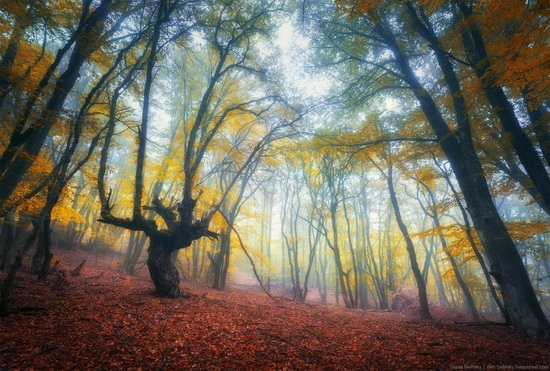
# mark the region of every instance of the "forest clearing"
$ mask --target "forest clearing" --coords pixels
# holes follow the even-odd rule
[[[0,369],[198,369],[358,369],[460,369],[464,366],[500,369],[548,369],[550,362],[549,341],[535,341],[520,336],[509,327],[475,326],[454,323],[452,316],[426,322],[411,314],[377,311],[360,311],[309,304],[301,304],[288,299],[275,302],[259,290],[252,292],[237,286],[224,291],[186,282],[181,286],[192,297],[177,299],[160,298],[152,294],[153,285],[146,275],[135,277],[121,275],[118,270],[109,267],[110,257],[103,257],[95,264],[93,255],[82,251],[75,253],[61,252],[59,268],[65,270],[65,275],[54,274],[47,281],[35,282],[36,278],[26,273],[19,277],[13,300],[14,308],[22,310],[1,320]],[[68,272],[78,266],[82,259],[88,259],[78,276],[72,277]]]

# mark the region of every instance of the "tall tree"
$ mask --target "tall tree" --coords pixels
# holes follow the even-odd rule
[[[67,43],[58,53],[58,57],[51,66],[35,91],[26,103],[27,106],[20,117],[12,134],[9,145],[4,151],[0,159],[0,207],[3,207],[5,202],[12,194],[40,151],[56,119],[59,115],[66,99],[79,76],[79,72],[82,66],[101,45],[100,41],[106,38],[119,27],[126,15],[119,15],[118,22],[114,22],[111,29],[103,29],[109,25],[105,22],[111,13],[113,4],[111,0],[103,0],[96,9],[90,11],[91,2],[87,1],[83,4],[82,14],[79,26]],[[64,54],[74,43],[74,47],[67,66],[63,73],[57,78],[54,88],[44,108],[34,124],[30,125],[27,121],[30,116],[30,112],[43,89],[48,83],[50,77],[56,69]]]
[[[106,189],[106,167],[116,118],[111,116],[111,125],[103,148],[98,180],[98,186],[101,203],[101,221],[126,229],[143,231],[150,239],[147,264],[158,294],[167,297],[178,297],[182,295],[179,285],[179,275],[171,258],[173,252],[191,246],[192,242],[202,237],[217,238],[218,234],[208,229],[213,215],[225,200],[224,196],[197,220],[195,216],[198,204],[197,185],[204,160],[216,136],[232,114],[247,111],[259,116],[269,111],[278,99],[270,96],[232,101],[227,104],[219,104],[216,97],[221,87],[242,71],[252,74],[261,74],[252,61],[252,40],[266,27],[270,14],[275,11],[269,4],[245,4],[208,2],[208,6],[196,7],[193,1],[185,2],[162,0],[157,4],[151,17],[153,25],[148,52],[148,62],[144,92],[144,101],[141,124],[138,133],[137,161],[133,197],[132,218],[115,217],[109,194]],[[175,205],[164,205],[160,199],[153,199],[147,207],[163,220],[160,226],[155,220],[144,217],[142,209],[148,125],[148,103],[155,72],[154,67],[160,51],[160,46],[189,35],[178,32],[171,34],[172,15],[177,12],[195,15],[187,23],[189,31],[194,23],[214,53],[208,78],[199,103],[194,107],[195,111],[183,143],[184,152],[182,160],[184,177],[181,186],[182,197]],[[271,130],[251,149],[248,157],[227,187],[226,195],[234,185],[236,180],[254,160],[264,146],[272,139],[275,132]]]
[[[373,38],[395,58],[392,64],[396,70],[391,72],[397,75],[410,89],[423,111],[453,169],[455,175],[463,193],[475,226],[485,247],[491,266],[492,273],[502,290],[504,303],[509,312],[512,325],[519,331],[529,336],[546,338],[550,336],[550,324],[541,309],[527,273],[515,245],[508,232],[494,204],[483,170],[472,141],[472,129],[465,117],[457,119],[458,127],[456,132],[451,129],[431,94],[423,85],[413,68],[410,55],[396,36],[396,32],[387,18],[387,10],[373,6],[362,6],[363,2],[354,2],[355,6],[340,3],[346,11],[359,15],[362,22],[369,25],[370,32],[369,37]],[[460,85],[454,86],[452,66],[441,60],[439,65],[457,104],[464,100],[460,93]],[[455,105],[455,116],[466,112]]]

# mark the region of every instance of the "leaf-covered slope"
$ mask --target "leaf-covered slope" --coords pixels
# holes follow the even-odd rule
[[[90,256],[78,277],[58,273],[43,283],[23,273],[16,282],[12,307],[28,309],[1,319],[0,368],[75,369],[89,368],[112,369],[206,369],[211,368],[234,369],[361,369],[446,368],[465,365],[512,365],[521,366],[550,365],[549,342],[538,342],[521,337],[506,327],[480,327],[441,322],[423,322],[400,313],[368,312],[299,304],[285,299],[275,303],[264,295],[236,289],[220,292],[185,282],[185,289],[195,295],[187,299],[169,299],[154,297],[149,279],[123,276],[108,267],[109,259],[95,263]],[[83,257],[73,258],[63,255],[60,267],[70,270],[76,267]]]

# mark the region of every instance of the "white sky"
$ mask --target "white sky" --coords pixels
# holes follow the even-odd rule
[[[280,49],[279,62],[283,70],[285,79],[284,84],[288,88],[305,97],[319,97],[327,93],[331,84],[326,77],[316,74],[311,71],[307,71],[308,60],[306,59],[310,56],[309,45],[309,40],[294,29],[291,19],[286,22],[282,23],[277,32],[277,36],[275,42]]]

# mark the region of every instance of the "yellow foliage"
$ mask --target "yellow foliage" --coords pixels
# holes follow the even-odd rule
[[[20,45],[11,72],[9,76],[10,82],[18,86],[25,91],[30,92],[34,90],[44,75],[46,71],[53,61],[54,57],[49,51],[46,51],[44,55],[37,64],[36,62],[41,54],[41,46],[23,40]],[[30,74],[26,74],[30,68]]]
[[[549,229],[550,223],[543,221],[525,221],[521,222],[505,222],[506,227],[512,238],[516,240],[527,240],[533,238],[534,235],[548,233]]]
[[[72,207],[68,206],[61,202],[58,202],[52,211],[51,219],[56,221],[55,222],[60,224],[66,226],[71,222],[77,222],[77,223],[85,221],[81,215],[75,210]]]
[[[548,43],[550,27],[547,21],[550,12],[544,2],[527,2],[519,0],[484,0],[476,3],[473,14],[473,20],[483,34],[490,67],[484,78],[496,85],[505,86],[511,94],[516,96],[528,90],[528,94],[536,101],[543,102],[550,96],[550,82],[548,78],[550,74],[550,47]]]
[[[49,18],[50,22],[54,24],[62,25],[66,27],[73,27],[76,23],[78,21],[78,17],[81,13],[81,2],[76,0],[57,0],[54,7],[52,8],[53,12],[53,17]]]
[[[428,188],[433,189],[435,188],[436,181],[440,178],[436,173],[433,167],[425,166],[414,170],[414,177],[419,183],[421,182],[425,184]]]
[[[473,252],[470,242],[468,239],[466,232],[466,228],[464,225],[455,223],[425,230],[417,233],[411,234],[411,237],[421,238],[433,237],[438,239],[440,234],[449,241],[446,251],[450,253],[454,258],[463,255],[470,256]],[[472,227],[471,232],[477,248],[481,251],[483,249],[481,242],[475,230]]]

